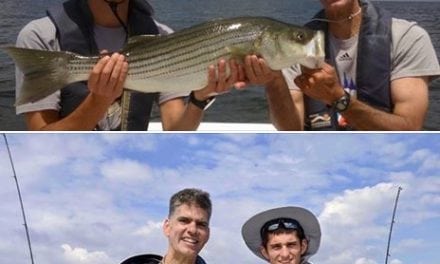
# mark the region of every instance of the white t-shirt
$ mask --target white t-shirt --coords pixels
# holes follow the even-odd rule
[[[41,49],[53,51],[60,51],[60,47],[59,42],[56,36],[56,27],[48,16],[32,21],[25,26],[20,32],[17,39],[16,46],[20,47],[36,49]],[[99,50],[105,49],[110,52],[114,52],[119,50],[123,47],[125,40],[125,32],[122,27],[116,28],[108,28],[95,25],[94,29],[95,41]],[[28,112],[47,110],[53,110],[60,111],[60,96],[61,92],[58,91],[40,100],[32,103],[20,105],[16,107],[16,113],[20,114]],[[121,108],[119,102],[115,102],[109,109],[106,116],[97,124],[100,130],[109,130],[118,127],[121,121]],[[187,92],[179,93],[160,93],[159,100],[159,104],[175,98],[187,96]],[[23,80],[23,74],[17,66],[16,69],[16,94],[20,94],[20,90]],[[155,21],[161,35],[168,35],[174,31],[165,25]]]

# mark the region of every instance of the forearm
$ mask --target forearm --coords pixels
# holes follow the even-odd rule
[[[411,130],[419,130],[422,128],[423,122],[415,122],[411,119],[394,113],[390,113],[379,110],[372,107],[358,100],[352,98],[349,108],[342,114],[346,119],[349,125],[357,130],[396,130],[400,131]]]
[[[48,122],[43,126],[37,129],[40,130],[44,130],[48,131],[52,130],[63,131],[90,131],[94,129],[99,121],[103,118],[112,102],[105,100],[103,100],[97,96],[90,93],[83,102],[71,113],[67,116],[63,118],[57,120],[53,122]]]
[[[164,130],[182,131],[186,131],[197,130],[198,127],[204,115],[204,113],[201,109],[194,105],[189,102],[188,102],[183,113],[180,118],[177,119],[176,122],[172,122],[168,127],[164,127]]]
[[[302,118],[301,117],[300,112],[296,106],[293,101],[289,90],[285,81],[282,76],[275,79],[267,85],[266,90],[266,95],[268,103],[271,121],[278,130],[303,130]]]
[[[160,104],[161,117],[163,130],[179,131],[190,130],[196,130],[199,124],[203,117],[203,110],[199,108],[195,105],[189,102],[185,104],[185,100],[182,98],[175,98],[164,102]]]

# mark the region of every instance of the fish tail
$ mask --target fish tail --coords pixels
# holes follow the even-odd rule
[[[39,100],[55,92],[68,84],[70,74],[68,68],[68,62],[76,56],[73,53],[59,52],[12,47],[3,47],[2,49],[11,56],[24,75],[23,83],[20,92],[17,97],[15,105],[19,105]]]

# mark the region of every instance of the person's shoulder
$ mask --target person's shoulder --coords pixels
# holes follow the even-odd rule
[[[435,50],[429,35],[425,29],[424,29],[415,22],[402,19],[393,18],[392,23],[392,56],[393,68],[391,76],[391,80],[393,80],[405,77],[424,76],[435,76],[439,74],[439,66]]]
[[[399,52],[411,50],[417,51],[421,47],[431,47],[432,43],[428,32],[414,21],[409,21],[404,19],[392,18],[392,38],[393,48],[397,54]]]
[[[200,256],[198,255],[196,259],[196,264],[206,264],[205,260]]]
[[[36,19],[31,21],[22,28],[19,34],[19,35],[26,36],[32,34],[36,34],[43,35],[48,33],[48,31],[56,30],[55,26],[52,22],[48,16],[42,18]]]
[[[39,19],[33,20],[23,27],[19,33],[17,39],[17,46],[21,47],[32,48],[50,49],[50,47],[54,47],[54,43],[56,39],[56,27],[52,22],[49,17],[44,17]]]
[[[392,33],[393,37],[399,39],[403,37],[414,37],[416,38],[422,36],[428,36],[428,34],[425,29],[420,26],[417,22],[403,19],[396,18],[392,18]]]

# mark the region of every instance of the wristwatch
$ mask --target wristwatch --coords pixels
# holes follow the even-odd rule
[[[344,91],[344,95],[340,98],[332,103],[332,107],[338,112],[343,112],[347,110],[349,106],[350,102],[351,95],[345,89]]]
[[[209,108],[215,100],[215,96],[212,96],[206,99],[207,100],[202,100],[202,101],[197,99],[194,95],[194,91],[192,91],[189,96],[189,101],[196,106],[202,110],[205,110]]]

